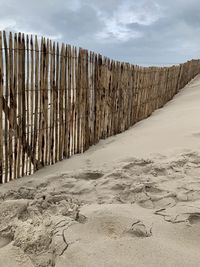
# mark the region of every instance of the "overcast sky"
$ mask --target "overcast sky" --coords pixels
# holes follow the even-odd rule
[[[192,58],[200,58],[200,0],[72,0],[34,0],[30,1],[26,0],[0,0],[0,29],[9,31],[31,33],[46,36],[57,41],[79,46],[97,52],[114,59],[137,64],[148,65],[179,63]]]

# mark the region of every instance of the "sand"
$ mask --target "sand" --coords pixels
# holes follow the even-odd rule
[[[0,191],[0,267],[47,267],[51,266],[60,267],[89,267],[110,266],[130,267],[151,266],[198,267],[200,260],[200,131],[199,117],[200,113],[200,76],[198,76],[188,85],[171,101],[161,109],[153,113],[151,117],[137,124],[126,132],[102,141],[82,155],[78,155],[41,170],[29,177],[25,177],[1,186]]]

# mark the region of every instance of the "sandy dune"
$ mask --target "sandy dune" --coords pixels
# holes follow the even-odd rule
[[[191,83],[163,108],[157,111],[149,118],[137,124],[131,129],[124,133],[101,142],[82,155],[78,155],[50,167],[42,169],[32,176],[23,178],[0,187],[0,267],[20,266],[41,267],[53,266],[60,267],[96,267],[103,266],[138,267],[145,266],[196,267],[200,265],[200,131],[199,117],[200,113],[200,77],[196,77]]]

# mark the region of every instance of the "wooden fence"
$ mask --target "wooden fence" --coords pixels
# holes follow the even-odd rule
[[[22,34],[16,34],[1,32],[0,37],[0,183],[4,183],[22,176],[31,174],[43,166],[49,165],[78,153],[83,152],[100,140],[124,131],[139,121],[147,117],[155,110],[161,107],[167,102],[183,87],[200,72],[200,60],[192,60],[186,63],[170,67],[141,67],[127,63],[118,62],[86,50],[68,45],[60,45],[47,39],[34,37]]]

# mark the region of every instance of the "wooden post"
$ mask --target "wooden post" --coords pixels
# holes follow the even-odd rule
[[[65,66],[64,61],[65,49],[64,44],[62,44],[60,58],[60,86],[59,103],[59,126],[60,124],[59,131],[59,160],[61,161],[63,158],[63,148],[64,144],[63,127],[63,115],[64,111],[63,106],[64,92],[65,74]]]
[[[4,134],[5,152],[5,182],[8,182],[9,180],[9,155],[8,138],[8,130],[9,132],[8,123],[8,118],[7,113],[5,113],[4,128]],[[4,30],[3,35],[4,43],[5,61],[5,100],[8,106],[9,87],[9,72],[8,51],[6,35],[6,33]]]
[[[72,64],[71,51],[71,47],[69,44],[67,48],[68,54],[67,52],[68,60],[68,79],[67,77],[68,82],[67,95],[68,105],[67,103],[68,109],[68,126],[67,147],[68,145],[67,152],[67,157],[69,158],[71,154],[71,141],[72,123],[72,107],[71,98],[72,94],[71,90],[72,86],[72,69],[71,62]]]
[[[4,182],[3,175],[3,164],[4,160],[3,153],[3,146],[4,142],[3,137],[3,63],[2,46],[2,32],[0,32],[0,183],[2,184]]]
[[[26,103],[25,94],[25,43],[24,34],[22,34],[21,51],[21,87],[22,99],[21,97],[22,103],[22,137],[21,135],[22,141],[22,176],[24,176],[25,172],[25,162],[26,144],[26,110],[25,101]]]
[[[59,112],[58,110],[59,104],[58,100],[59,102],[59,71],[60,67],[59,60],[59,45],[57,42],[56,53],[56,73],[55,90],[55,111],[54,109],[55,115],[55,148],[55,162],[57,162],[59,157]]]
[[[44,164],[47,165],[48,165],[49,159],[49,99],[50,101],[49,92],[49,52],[49,39],[47,39],[44,49],[44,56],[45,60],[44,62],[45,66],[44,71],[44,144],[45,142],[44,151]]]
[[[33,167],[35,172],[39,167],[36,160],[37,158],[40,163],[39,152],[38,141],[39,133],[38,129],[39,123],[38,125],[38,120],[39,104],[38,106],[39,97],[38,93],[39,89],[39,83],[38,79],[39,73],[39,48],[38,43],[37,36],[35,36],[35,95],[34,114],[35,112],[34,119],[34,127],[33,146]]]
[[[34,128],[34,123],[33,125],[34,119],[34,100],[35,96],[34,83],[34,49],[33,38],[31,34],[30,41],[30,74],[31,72],[30,81],[30,90],[28,96],[30,100],[30,109],[29,107],[30,113],[30,144],[29,153],[32,153],[33,147]],[[29,164],[29,174],[32,174],[32,161],[30,157]]]

